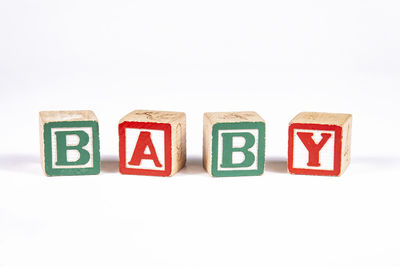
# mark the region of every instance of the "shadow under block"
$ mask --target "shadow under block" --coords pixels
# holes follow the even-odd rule
[[[135,110],[122,118],[119,122],[119,157],[120,161],[119,165],[120,173],[127,174],[157,176],[172,176],[186,165],[186,115],[182,112],[154,111],[146,110]]]
[[[251,176],[262,175],[264,171],[265,159],[265,121],[255,112],[215,112],[211,113],[204,113],[203,130],[203,163],[204,167],[209,174],[215,177],[242,176]]]
[[[94,175],[100,173],[99,128],[97,118],[93,111],[42,111],[39,113],[40,133],[41,155],[41,161],[42,167],[46,175],[51,176],[76,175]]]
[[[291,174],[317,175],[332,176],[340,176],[346,169],[350,163],[351,141],[352,115],[348,114],[322,113],[310,112],[304,112],[299,114],[290,122],[289,129],[288,160],[288,169]]]

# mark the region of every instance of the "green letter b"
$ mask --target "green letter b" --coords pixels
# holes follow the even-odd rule
[[[59,131],[55,132],[57,145],[57,161],[55,164],[60,166],[83,165],[87,164],[90,159],[90,155],[87,150],[83,149],[89,142],[89,135],[85,131],[81,131],[75,130],[77,131]],[[75,150],[79,152],[79,159],[75,161],[67,161],[67,150]],[[76,135],[79,139],[79,144],[71,146],[67,146],[67,135]]]
[[[248,150],[255,145],[255,137],[251,133],[245,132],[239,132],[237,133],[222,133],[222,163],[220,166],[223,168],[231,168],[250,167],[255,161],[255,155]],[[233,147],[233,137],[240,137],[244,138],[245,142],[244,146],[240,147]],[[244,156],[244,160],[240,163],[233,163],[233,152],[241,152]]]

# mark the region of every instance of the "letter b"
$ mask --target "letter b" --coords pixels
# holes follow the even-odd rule
[[[56,137],[57,153],[57,160],[55,164],[59,166],[84,165],[88,163],[90,159],[90,155],[88,151],[84,148],[89,142],[89,135],[85,131],[77,130],[75,131],[59,131],[55,132]],[[72,150],[79,152],[79,158],[74,161],[69,161],[67,155],[67,151]],[[67,145],[67,138],[71,136],[75,136],[79,139],[79,143],[76,145]]]
[[[233,168],[248,167],[252,165],[255,160],[255,155],[248,150],[253,147],[255,143],[255,137],[251,134],[247,132],[241,132],[239,133],[222,133],[222,143],[223,141],[222,147],[223,151],[222,152],[222,163],[220,166],[223,168]],[[233,147],[233,138],[242,138],[245,140],[245,144],[241,147]],[[234,153],[241,153],[244,157],[243,161],[239,163],[233,163],[233,157]]]

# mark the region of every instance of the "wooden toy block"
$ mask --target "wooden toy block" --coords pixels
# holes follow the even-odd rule
[[[350,162],[351,140],[352,115],[348,114],[322,113],[310,112],[304,112],[299,114],[290,122],[289,129],[288,162],[289,173],[296,174],[313,175],[340,176],[346,169]]]
[[[40,130],[41,158],[42,167],[46,175],[50,176],[73,175],[90,175],[99,174],[100,170],[99,130],[96,115],[91,111],[41,111],[39,114]]]
[[[121,174],[128,174],[158,176],[171,176],[183,168],[186,162],[186,115],[182,112],[154,111],[148,110],[135,110],[122,118],[119,123],[119,154],[120,160],[119,167]]]
[[[251,176],[262,175],[264,171],[265,151],[265,121],[255,112],[222,112],[204,113],[203,132],[203,164],[208,173],[215,177],[240,176]]]

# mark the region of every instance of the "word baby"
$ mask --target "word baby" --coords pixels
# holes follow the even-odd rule
[[[161,111],[135,110],[122,118],[119,123],[119,169],[121,174],[163,176],[172,176],[186,165],[186,113]],[[207,172],[214,177],[263,175],[265,160],[265,122],[256,112],[215,112],[204,114],[203,131],[203,165]],[[340,176],[350,163],[350,152],[352,116],[348,114],[316,113],[305,112],[298,114],[289,124],[288,169],[291,174]],[[41,155],[43,169],[46,175],[52,176],[65,175],[87,175],[100,173],[100,154],[98,121],[93,111],[44,111],[39,113],[40,121]]]

